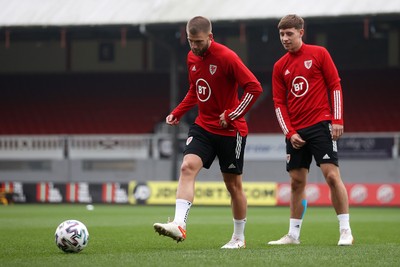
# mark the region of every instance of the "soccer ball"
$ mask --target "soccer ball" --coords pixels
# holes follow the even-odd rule
[[[82,222],[75,220],[66,220],[59,225],[56,229],[55,234],[55,242],[59,249],[65,252],[73,253],[77,253],[83,250],[87,246],[89,238],[89,233],[86,227]]]

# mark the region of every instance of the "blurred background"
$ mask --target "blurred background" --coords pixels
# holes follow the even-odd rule
[[[321,45],[327,48],[336,64],[342,81],[344,100],[345,134],[338,144],[341,172],[354,204],[363,203],[373,196],[372,205],[400,205],[400,166],[399,162],[400,104],[400,2],[396,0],[379,1],[363,0],[307,1],[281,0],[216,1],[140,0],[0,0],[0,182],[3,199],[15,202],[106,202],[131,203],[146,202],[151,194],[153,182],[176,181],[179,175],[179,168],[188,127],[193,121],[197,113],[195,109],[186,114],[179,127],[167,127],[164,122],[166,115],[181,101],[188,89],[186,59],[189,50],[185,30],[187,20],[197,15],[209,17],[213,23],[213,32],[216,40],[234,50],[262,83],[264,92],[247,116],[250,133],[246,150],[244,176],[245,181],[274,183],[272,196],[283,204],[289,179],[285,169],[285,149],[284,138],[275,117],[271,93],[271,76],[273,65],[285,52],[280,42],[277,27],[280,17],[294,12],[306,19],[304,43]],[[197,179],[201,182],[222,181],[218,163],[214,163],[211,169],[202,171]],[[314,165],[310,172],[309,182],[323,192],[324,177]]]

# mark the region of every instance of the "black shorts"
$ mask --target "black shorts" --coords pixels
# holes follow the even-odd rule
[[[227,136],[217,135],[209,132],[194,123],[190,128],[184,151],[184,155],[189,154],[194,154],[199,156],[202,160],[204,168],[209,169],[216,157],[218,157],[221,172],[225,173],[242,174],[243,170],[244,157],[244,153],[246,141],[246,136],[242,136],[237,132],[236,136]]]
[[[312,161],[312,156],[314,156],[317,166],[324,163],[331,163],[338,166],[337,142],[332,139],[331,134],[331,123],[328,121],[324,121],[314,125],[297,131],[297,132],[307,143],[300,149],[294,149],[290,141],[286,137],[286,143],[287,161],[286,168],[288,172],[293,169],[304,168],[309,169]]]

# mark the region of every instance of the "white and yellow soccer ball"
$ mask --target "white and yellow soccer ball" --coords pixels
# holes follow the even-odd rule
[[[81,222],[77,220],[66,220],[59,225],[56,229],[55,234],[55,242],[59,249],[65,252],[73,253],[77,253],[81,251],[88,245],[89,237],[89,233],[86,226]]]

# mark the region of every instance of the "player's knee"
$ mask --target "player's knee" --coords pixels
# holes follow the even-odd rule
[[[294,191],[295,192],[300,190],[304,190],[304,189],[306,185],[306,183],[304,179],[297,179],[292,177],[291,182],[291,187],[292,191]]]
[[[236,179],[224,179],[224,182],[226,187],[228,191],[231,195],[241,193],[243,190],[241,181],[240,181]]]
[[[337,187],[338,183],[340,183],[341,180],[338,174],[334,172],[328,172],[325,177],[325,179],[327,183],[331,188],[333,187]]]
[[[243,191],[242,187],[234,184],[228,184],[230,185],[226,185],[226,187],[229,193],[233,199],[237,199],[240,198],[244,199],[245,197],[245,195]]]
[[[182,165],[181,166],[181,173],[184,174],[189,175],[196,172],[196,167],[194,163],[190,161],[183,161]]]

